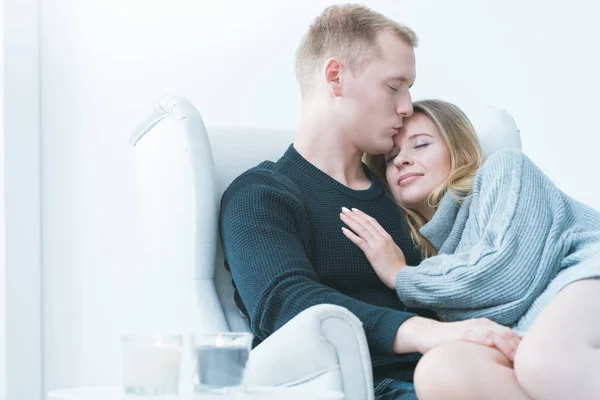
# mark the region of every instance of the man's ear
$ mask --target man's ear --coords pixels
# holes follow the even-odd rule
[[[334,58],[329,58],[325,63],[324,72],[327,85],[332,94],[336,97],[340,97],[342,93],[342,73],[343,67],[342,63],[338,60]]]

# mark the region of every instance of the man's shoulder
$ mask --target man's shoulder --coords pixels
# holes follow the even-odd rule
[[[223,198],[227,198],[241,196],[245,197],[250,196],[255,196],[256,194],[272,192],[282,194],[286,193],[293,196],[299,196],[301,192],[295,182],[288,175],[284,166],[285,162],[281,159],[276,162],[266,160],[247,170],[234,179],[224,192]]]
[[[236,177],[232,183],[238,181],[251,181],[260,177],[265,177],[276,178],[279,172],[277,167],[277,163],[269,160],[266,160],[253,167],[245,171],[237,177]]]

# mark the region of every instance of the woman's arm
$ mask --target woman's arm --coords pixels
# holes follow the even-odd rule
[[[453,254],[442,254],[425,260],[417,267],[406,266],[402,253],[375,220],[358,211],[344,212],[347,216],[343,219],[354,232],[345,231],[346,236],[362,249],[382,281],[396,290],[401,300],[408,306],[434,309],[447,320],[487,317],[506,325],[513,324],[541,292],[557,268],[565,222],[569,217],[568,200],[542,172],[522,152],[506,150],[493,154],[480,170],[475,181],[469,222],[466,227],[472,244]]]
[[[520,151],[500,151],[491,157],[482,168],[475,182],[470,218],[474,218],[466,228],[471,237],[475,236],[472,247],[463,249],[454,254],[443,254],[424,260],[418,267],[401,269],[396,277],[396,289],[399,296],[407,305],[432,308],[449,320],[454,320],[484,316],[502,324],[512,325],[539,295],[556,271],[562,250],[562,236],[569,211],[565,197],[545,175]]]
[[[442,344],[454,341],[465,341],[491,347],[495,347],[505,355],[509,360],[513,361],[520,339],[514,332],[503,326],[483,318],[457,322],[442,322],[415,316],[404,321],[398,329],[393,344],[393,351],[398,354],[417,352],[424,354],[431,349]],[[396,272],[401,268],[405,267],[406,263],[402,252],[389,235],[374,219],[358,210],[343,209],[341,217],[358,235],[343,227],[343,233],[363,251],[379,277],[389,288],[394,289]]]

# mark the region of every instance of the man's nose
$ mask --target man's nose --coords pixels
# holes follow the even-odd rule
[[[402,97],[398,103],[396,109],[396,113],[400,116],[404,118],[410,117],[413,113],[413,107],[412,100],[410,94],[407,95]]]

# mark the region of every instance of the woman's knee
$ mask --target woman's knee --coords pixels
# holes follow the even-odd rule
[[[478,345],[465,342],[453,342],[435,348],[426,353],[419,362],[416,368],[414,380],[416,392],[419,399],[451,399],[472,398],[473,390],[476,390],[473,376],[483,363],[495,363],[493,350]]]
[[[451,365],[456,358],[456,351],[453,346],[447,345],[435,348],[426,353],[421,359],[417,365],[414,378],[415,388],[419,399],[436,399],[443,398],[444,394],[451,390],[457,379],[456,372]]]
[[[533,398],[551,399],[556,398],[572,398],[574,393],[584,390],[593,383],[591,379],[586,379],[588,369],[585,365],[598,367],[598,362],[594,360],[594,344],[600,337],[600,323],[597,316],[598,305],[589,301],[600,286],[600,281],[579,281],[570,285],[558,294],[538,317],[520,343],[516,353],[514,366],[516,378],[524,390]]]
[[[517,349],[514,365],[515,375],[519,384],[528,395],[535,399],[559,399],[570,398],[575,385],[578,380],[576,360],[578,351],[575,349],[569,350],[557,343],[553,346],[548,346],[542,341],[537,341],[533,338],[525,337]]]

